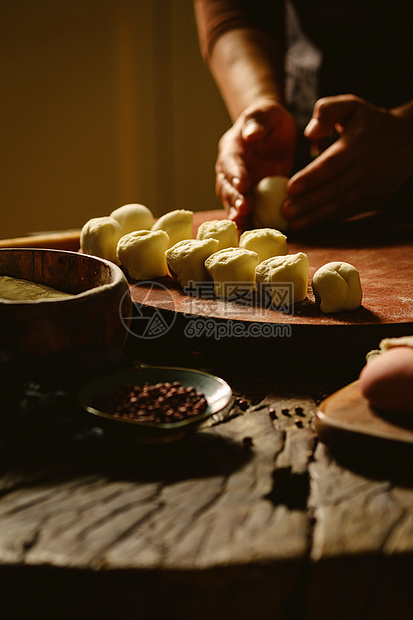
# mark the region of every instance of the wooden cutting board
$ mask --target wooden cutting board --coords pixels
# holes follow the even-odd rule
[[[188,295],[169,277],[157,279],[157,287],[153,283],[131,282],[131,295],[134,302],[148,308],[168,310],[184,315],[238,321],[283,324],[291,324],[297,326],[345,326],[378,328],[385,335],[391,335],[395,330],[399,334],[413,332],[413,227],[411,223],[392,225],[378,217],[365,219],[341,225],[334,229],[326,229],[313,233],[288,235],[289,253],[304,251],[309,257],[310,263],[309,286],[307,300],[296,305],[291,313],[287,313],[268,308],[254,306],[250,304]],[[318,268],[330,261],[345,261],[351,263],[359,270],[364,295],[361,309],[351,312],[324,315],[315,303],[311,288],[311,278]],[[203,221],[213,219],[224,219],[226,215],[224,210],[194,213],[195,230]]]

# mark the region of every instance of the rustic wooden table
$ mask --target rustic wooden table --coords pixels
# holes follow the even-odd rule
[[[20,390],[22,377],[33,383],[24,383],[25,400],[4,410],[16,420],[3,430],[0,453],[0,618],[58,618],[81,617],[158,618],[164,616],[183,619],[246,618],[408,619],[412,618],[413,496],[412,453],[384,444],[347,443],[339,453],[322,443],[314,430],[314,415],[321,399],[358,377],[364,342],[352,357],[344,342],[326,344],[318,351],[295,336],[288,341],[253,338],[219,342],[211,338],[184,340],[179,320],[164,339],[143,340],[130,335],[122,355],[115,352],[91,352],[78,359],[16,367],[2,359],[2,377],[11,392]],[[194,433],[168,445],[145,444],[112,435],[86,423],[71,398],[77,385],[95,372],[122,365],[132,359],[145,364],[168,364],[207,370],[224,378],[233,389],[233,402],[223,417],[212,418]]]

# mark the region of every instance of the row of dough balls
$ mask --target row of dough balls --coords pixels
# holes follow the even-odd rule
[[[279,303],[279,285],[292,284],[292,296],[291,303],[297,303],[305,300],[307,296],[309,269],[309,257],[303,252],[292,254],[285,252],[261,260],[260,251],[263,241],[265,246],[270,245],[270,239],[282,234],[272,229],[255,229],[242,234],[239,243],[239,247],[230,247],[218,249],[218,240],[212,238],[203,240],[183,240],[165,252],[169,270],[175,279],[185,288],[192,282],[203,282],[210,276],[214,283],[214,293],[219,297],[230,297],[237,294],[237,282],[249,284],[253,290],[258,287],[265,287],[270,294],[272,305],[276,307]],[[356,310],[361,304],[362,292],[359,274],[355,267],[346,262],[330,262],[318,269],[311,280],[316,302],[323,312],[327,313]],[[256,246],[256,252],[250,248]]]
[[[257,285],[273,286],[273,303],[276,305],[277,283],[293,283],[293,304],[306,299],[309,270],[309,258],[303,252],[288,254],[287,236],[273,228],[261,228],[245,231],[239,238],[236,224],[230,220],[211,220],[199,225],[196,240],[193,233],[193,211],[177,210],[165,214],[156,221],[148,208],[138,204],[129,204],[118,208],[107,217],[91,218],[81,230],[80,241],[81,251],[108,259],[124,267],[132,279],[142,280],[166,276],[169,272],[184,289],[192,282],[199,283],[212,279],[214,283],[214,293],[220,297],[230,297],[233,293],[229,283],[250,283],[253,288]],[[354,310],[361,305],[362,291],[358,271],[349,263],[333,262],[322,266],[313,276],[312,285],[316,301],[325,313]]]
[[[177,210],[166,213],[156,221],[152,213],[146,206],[139,204],[127,204],[116,209],[108,216],[92,218],[83,226],[80,236],[80,246],[82,252],[95,255],[125,267],[133,279],[145,279],[167,275],[167,264],[161,260],[157,254],[164,252],[182,240],[194,240],[193,227],[193,212],[188,210]],[[235,223],[229,220],[211,220],[200,225],[197,234],[197,241],[218,240],[216,250],[239,246],[258,252],[261,261],[272,256],[288,253],[286,238],[279,230],[265,229],[244,232],[239,241],[238,230]]]

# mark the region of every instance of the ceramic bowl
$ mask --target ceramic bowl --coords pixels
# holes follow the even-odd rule
[[[97,378],[82,386],[78,392],[78,400],[81,406],[95,418],[96,424],[100,424],[110,431],[152,442],[167,442],[180,438],[204,422],[213,415],[221,412],[230,405],[232,397],[232,391],[229,385],[221,378],[206,372],[197,370],[177,367],[146,366],[126,369]],[[204,394],[208,405],[206,410],[201,414],[189,417],[183,420],[167,423],[144,422],[118,418],[105,411],[99,410],[96,403],[101,397],[127,385],[155,384],[159,382],[174,382],[179,381],[185,387],[193,386],[198,393]]]

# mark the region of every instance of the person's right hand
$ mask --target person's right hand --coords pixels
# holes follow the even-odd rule
[[[252,190],[262,178],[269,176],[288,176],[291,171],[294,156],[296,136],[296,127],[294,119],[280,103],[273,100],[265,100],[250,107],[243,111],[231,127],[220,139],[216,167],[216,193],[229,213],[229,217],[234,220],[241,229],[245,228],[253,205]]]

